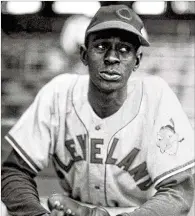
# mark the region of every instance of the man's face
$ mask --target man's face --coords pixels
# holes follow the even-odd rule
[[[136,53],[136,39],[133,35],[123,31],[119,30],[106,30],[104,31],[100,31],[96,33],[90,34],[88,40],[88,44],[86,52],[86,64],[88,65],[90,78],[93,84],[101,91],[108,92],[115,91],[122,88],[126,87],[127,82],[134,68],[137,67],[138,57]]]

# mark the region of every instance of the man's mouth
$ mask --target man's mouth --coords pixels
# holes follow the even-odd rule
[[[116,81],[120,79],[121,77],[121,76],[118,72],[114,71],[101,71],[99,74],[101,78],[102,78],[107,81]]]

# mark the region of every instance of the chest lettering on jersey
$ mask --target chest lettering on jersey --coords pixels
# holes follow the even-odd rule
[[[128,172],[130,176],[132,176],[135,181],[136,182],[145,177],[149,175],[148,174],[146,162],[144,162],[135,167],[131,169],[131,166],[139,152],[140,152],[140,149],[136,148],[132,149],[130,153],[121,160],[119,162],[118,159],[113,157],[114,152],[119,140],[118,138],[114,138],[111,144],[111,146],[106,159],[105,164],[112,164],[117,166]],[[73,139],[67,140],[65,141],[65,145],[70,154],[72,158],[67,165],[62,164],[62,162],[58,161],[58,164],[68,173],[74,163],[82,160],[86,160],[86,134],[84,135],[80,135],[76,136],[77,138],[78,143],[79,143],[82,150],[83,156],[79,155],[78,154],[75,147],[75,143]],[[90,141],[91,152],[89,152],[90,156],[90,163],[99,164],[103,164],[103,160],[101,157],[101,149],[100,147],[104,145],[104,140],[100,138],[91,138]],[[143,182],[139,183],[137,186],[142,190],[146,190],[151,186],[152,182],[151,178],[149,177],[148,179]]]
[[[73,159],[73,161],[76,161],[74,162],[82,160],[82,157],[80,155],[76,155],[76,153],[75,144],[73,139],[65,141],[65,145],[68,150],[70,153]]]
[[[84,135],[79,135],[78,134],[77,139],[81,147],[83,154],[83,159],[86,160],[86,134]]]
[[[83,158],[79,155],[76,154],[75,143],[73,139],[67,140],[65,141],[65,145],[70,154],[72,158],[69,162],[68,165],[64,165],[57,156],[58,155],[54,155],[55,158],[57,163],[61,166],[60,167],[68,173],[72,167],[75,162],[83,160],[86,160],[86,135],[79,135],[78,134],[77,139],[81,147],[83,154]]]
[[[112,156],[113,154],[117,144],[119,140],[120,139],[114,138],[109,152],[107,156],[107,158],[105,163],[108,164],[115,164],[117,160],[118,159],[112,158]]]
[[[103,144],[103,139],[96,139],[92,138],[91,141],[91,147],[90,162],[93,163],[98,164],[102,164],[103,162],[102,158],[97,158],[97,154],[100,154],[101,153],[101,149],[97,147],[99,146],[97,145],[103,145],[104,143]]]
[[[139,152],[140,150],[136,148],[134,148],[128,155],[117,164],[117,166],[121,168],[122,167],[124,167],[124,171],[125,170],[127,171],[131,165],[135,158]]]
[[[136,182],[144,177],[148,175],[147,167],[146,162],[144,162],[134,168],[130,170],[129,169],[129,173],[132,177],[133,175],[133,177],[135,181]],[[143,182],[141,182],[141,183],[137,185],[141,190],[146,190],[151,186],[152,182],[151,178],[149,177],[148,179]]]

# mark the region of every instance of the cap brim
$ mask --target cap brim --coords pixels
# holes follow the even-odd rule
[[[111,29],[119,29],[128,31],[132,33],[133,33],[139,37],[140,43],[143,46],[150,46],[150,44],[143,36],[139,31],[132,26],[130,24],[119,21],[108,21],[98,24],[87,30],[86,35],[86,36],[90,33],[102,30]]]

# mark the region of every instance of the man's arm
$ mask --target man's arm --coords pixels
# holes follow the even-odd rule
[[[156,186],[157,192],[154,196],[138,209],[133,212],[129,213],[125,213],[121,215],[128,216],[169,216],[167,215],[173,216],[171,215],[180,216],[187,216],[189,212],[192,205],[194,194],[194,182],[193,177],[190,171],[191,170],[188,170],[173,176],[163,181],[159,184]]]
[[[183,216],[187,216],[189,212],[193,201],[194,187],[193,177],[189,170],[180,173],[171,177],[166,179],[156,186],[157,192],[154,196],[139,208],[133,211],[129,207],[128,209],[117,207],[110,208],[104,207],[108,212],[112,216],[116,215],[129,216]],[[87,207],[86,204],[78,203],[80,202],[75,203],[75,201],[61,194],[55,194],[50,197],[50,205],[51,209],[55,209],[54,204],[58,201],[60,206],[63,206],[65,210],[67,209],[71,209],[71,211],[75,213],[76,216],[86,216],[86,214],[80,213],[83,206]],[[90,215],[103,216],[105,213],[100,211],[95,214],[87,214]],[[90,208],[94,208],[96,206],[89,205]]]
[[[10,214],[16,216],[37,216],[42,215],[49,212],[42,207],[40,203],[36,184],[33,178],[37,175],[28,165],[17,153],[14,149],[5,161],[2,166],[1,175],[1,198],[4,203],[9,211]]]

